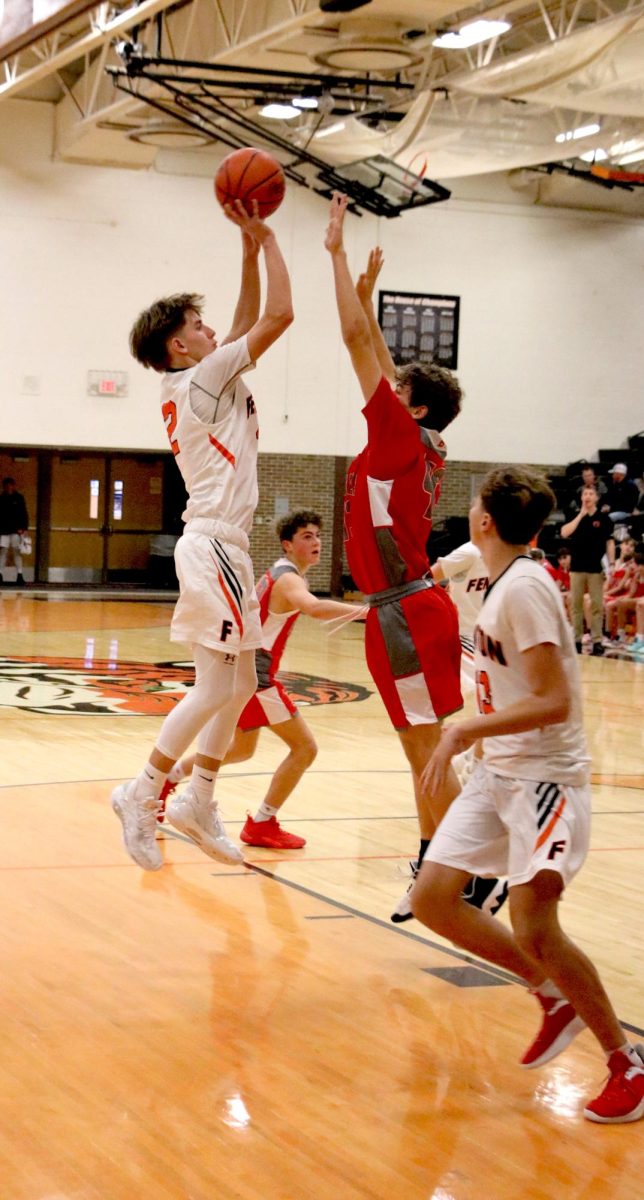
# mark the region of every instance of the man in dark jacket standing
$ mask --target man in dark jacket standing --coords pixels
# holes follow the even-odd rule
[[[16,580],[17,585],[24,585],[24,578],[22,572],[22,556],[20,552],[21,538],[28,530],[28,516],[26,504],[23,495],[16,490],[16,484],[14,479],[10,477],[4,477],[0,497],[0,583],[4,582],[3,573],[9,548],[12,548],[17,575]]]
[[[591,625],[592,653],[597,656],[603,654],[602,642],[604,566],[602,561],[605,555],[610,566],[614,565],[615,549],[612,523],[608,515],[599,509],[597,492],[594,486],[588,486],[583,489],[581,498],[582,506],[578,515],[561,528],[561,536],[568,542],[571,553],[571,610],[576,647],[579,654],[582,650],[584,592],[588,589],[591,605],[590,621]]]

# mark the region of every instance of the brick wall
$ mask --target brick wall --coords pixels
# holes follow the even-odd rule
[[[280,513],[297,508],[312,508],[320,513],[323,521],[323,539],[320,565],[309,575],[313,591],[340,595],[342,573],[348,570],[342,554],[342,508],[344,481],[350,458],[327,455],[286,455],[260,454],[258,463],[259,501],[251,537],[251,553],[257,576],[279,556],[279,545],[275,532],[275,521]],[[471,503],[473,478],[476,485],[495,463],[449,461],[437,514],[436,527],[452,517],[466,517]],[[551,464],[537,464],[536,468],[547,474],[562,474],[566,468]]]
[[[260,453],[258,463],[259,499],[251,536],[251,554],[257,576],[280,555],[280,547],[275,531],[276,519],[284,513],[295,509],[310,508],[318,512],[323,520],[322,554],[319,566],[312,570],[309,578],[313,590],[328,593],[331,589],[333,570],[336,478],[336,457],[328,455],[277,455]],[[342,496],[338,503],[341,511]]]

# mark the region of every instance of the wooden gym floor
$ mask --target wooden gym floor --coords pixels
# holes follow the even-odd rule
[[[167,641],[171,606],[146,602],[49,599],[4,590],[1,594],[0,744],[1,782],[0,902],[3,919],[2,1035],[0,1050],[0,1197],[4,1200],[362,1200],[600,1200],[630,1200],[642,1195],[644,1123],[611,1128],[589,1124],[580,1116],[585,1099],[598,1091],[605,1073],[602,1057],[588,1032],[549,1067],[524,1073],[515,1064],[537,1026],[536,1008],[523,989],[494,969],[473,962],[414,922],[395,928],[387,918],[407,884],[405,869],[418,844],[407,766],[364,666],[361,625],[330,637],[304,618],[297,624],[284,665],[300,695],[314,702],[302,709],[319,742],[319,757],[285,810],[283,823],[309,839],[304,852],[247,851],[248,869],[219,867],[166,827],[161,833],[165,867],[157,874],[143,874],[127,859],[108,799],[113,785],[141,769],[167,706],[186,688],[185,651]],[[564,901],[566,928],[596,960],[625,1025],[644,1037],[642,890],[644,858],[643,666],[639,664],[584,658],[582,666],[594,776],[594,833],[589,860]],[[218,790],[230,833],[238,833],[248,808],[255,810],[283,745],[265,731],[254,760],[224,770]]]

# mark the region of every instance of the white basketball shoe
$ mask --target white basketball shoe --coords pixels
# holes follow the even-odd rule
[[[244,862],[244,857],[239,847],[227,837],[223,821],[219,813],[218,806],[214,800],[203,802],[199,800],[190,784],[184,791],[171,799],[166,808],[166,819],[172,826],[191,840],[212,858],[229,865],[237,865]]]
[[[131,780],[114,788],[111,798],[112,808],[122,823],[124,844],[127,851],[136,864],[145,870],[152,871],[160,869],[164,862],[156,842],[158,799],[152,795],[136,799],[136,780]]]

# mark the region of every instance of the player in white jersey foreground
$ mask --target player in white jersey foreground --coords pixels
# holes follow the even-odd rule
[[[229,335],[220,343],[202,318],[202,296],[180,294],[158,301],[138,316],[130,336],[130,348],[137,361],[162,373],[161,408],[172,450],[188,491],[185,530],[174,552],[181,591],[171,626],[171,640],[191,644],[195,665],[195,684],[165,720],[148,762],[136,778],[114,789],[111,804],[122,823],[125,846],[135,863],[149,871],[162,867],[156,836],[160,791],[173,764],[197,737],[197,756],[189,787],[168,806],[168,820],[212,857],[230,864],[244,860],[240,850],[226,835],[214,795],[216,775],[230,743],[239,714],[256,689],[255,652],[261,645],[261,628],[247,541],[257,500],[257,453],[258,421],[254,401],[241,376],[285,332],[293,318],[289,277],[273,231],[255,214],[249,218],[239,201],[225,212],[241,229],[243,250],[241,289]],[[264,308],[260,316],[259,249],[265,258],[267,286]]]
[[[321,517],[311,510],[297,510],[281,519],[277,530],[283,553],[257,583],[262,629],[262,648],[256,652],[257,690],[240,714],[234,738],[224,760],[224,765],[246,761],[255,754],[261,729],[267,727],[287,744],[289,753],[275,771],[265,797],[253,818],[249,814],[240,836],[245,844],[275,849],[300,849],[306,844],[304,837],[284,831],[277,818],[279,811],[317,755],[317,748],[313,734],[277,677],[280,661],[288,638],[299,615],[303,613],[320,621],[350,621],[366,613],[366,607],[313,596],[305,578],[308,571],[319,563],[321,548]],[[191,757],[176,763],[170,772],[161,795],[162,801],[194,767],[195,759]]]
[[[584,1108],[585,1117],[604,1123],[633,1121],[644,1115],[644,1049],[630,1046],[591,961],[561,930],[557,909],[564,889],[580,868],[587,853],[590,828],[589,762],[582,723],[580,678],[572,635],[557,587],[539,563],[528,558],[527,547],[556,502],[546,480],[526,469],[509,467],[491,471],[470,511],[470,533],[488,568],[490,583],[474,634],[479,715],[448,726],[428,766],[424,784],[438,788],[455,753],[484,738],[484,758],[443,819],[427,851],[410,899],[415,916],[434,931],[526,980],[542,1009],[542,1028],[521,1060],[524,1067],[538,1067],[558,1054],[586,1024],[595,1035],[608,1057],[609,1078],[601,1094]],[[473,873],[509,876],[511,929],[463,902],[462,890]]]

